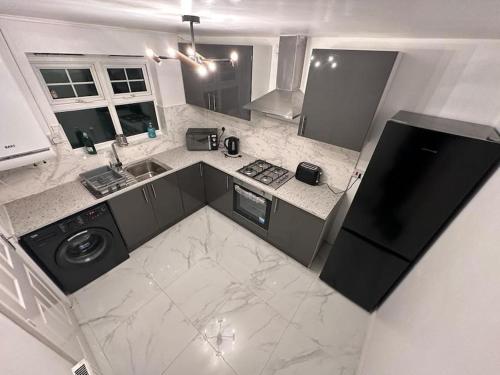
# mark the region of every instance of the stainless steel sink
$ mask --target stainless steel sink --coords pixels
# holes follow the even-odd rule
[[[131,164],[124,168],[125,171],[129,173],[138,181],[143,181],[165,172],[172,169],[154,159],[147,159],[142,161]]]

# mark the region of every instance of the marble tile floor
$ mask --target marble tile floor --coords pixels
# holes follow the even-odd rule
[[[317,375],[355,375],[367,327],[369,315],[319,280],[316,273],[302,266],[280,251],[209,207],[205,207],[134,251],[130,259],[72,295],[75,312],[103,375],[126,375],[130,374],[153,375],[212,375],[296,375],[309,373]]]

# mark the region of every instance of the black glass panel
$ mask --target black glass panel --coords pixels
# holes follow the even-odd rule
[[[110,80],[126,80],[126,77],[124,69],[109,68],[111,69],[107,69]]]
[[[94,84],[75,84],[75,86],[74,86],[78,96],[80,97],[89,96],[97,96],[98,94],[96,87]]]
[[[40,71],[44,79],[47,84],[54,83],[64,83],[69,82],[66,72],[64,69],[40,69]]]
[[[112,85],[113,91],[115,94],[128,93],[130,92],[129,89],[127,82],[113,82]]]
[[[147,91],[146,86],[144,81],[136,81],[128,83],[130,84],[130,88],[132,92],[142,92]]]
[[[138,79],[143,79],[143,73],[141,68],[128,68],[126,69],[127,75],[129,80]]]
[[[90,69],[68,69],[68,72],[73,82],[93,82],[93,78]]]
[[[70,98],[75,97],[75,94],[71,85],[58,85],[56,86],[48,86],[51,95],[53,99],[59,99]]]
[[[150,121],[156,129],[159,129],[154,106],[154,102],[145,102],[143,103],[138,103],[116,106],[116,108],[124,134],[128,136],[139,134],[146,132]]]
[[[65,112],[60,112],[55,114],[73,148],[83,147],[83,145],[80,141],[79,135],[82,132],[86,132],[95,144],[108,141],[115,139],[116,134],[108,108],[106,107],[101,108],[88,109]]]

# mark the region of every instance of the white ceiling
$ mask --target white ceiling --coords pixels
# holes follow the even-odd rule
[[[186,25],[181,23],[180,16],[184,14],[195,14],[201,16],[201,24],[197,29],[200,34],[211,35],[225,35],[230,32],[234,35],[273,36],[282,33],[300,33],[319,36],[369,36],[455,38],[500,38],[500,0],[36,0],[0,0],[0,13],[78,22],[177,32],[186,32]]]

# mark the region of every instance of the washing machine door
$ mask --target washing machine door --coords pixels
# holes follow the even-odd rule
[[[73,267],[93,263],[99,261],[106,253],[112,249],[112,243],[113,237],[111,233],[105,229],[101,228],[88,228],[75,234],[63,241],[56,251],[56,263],[61,267]]]

